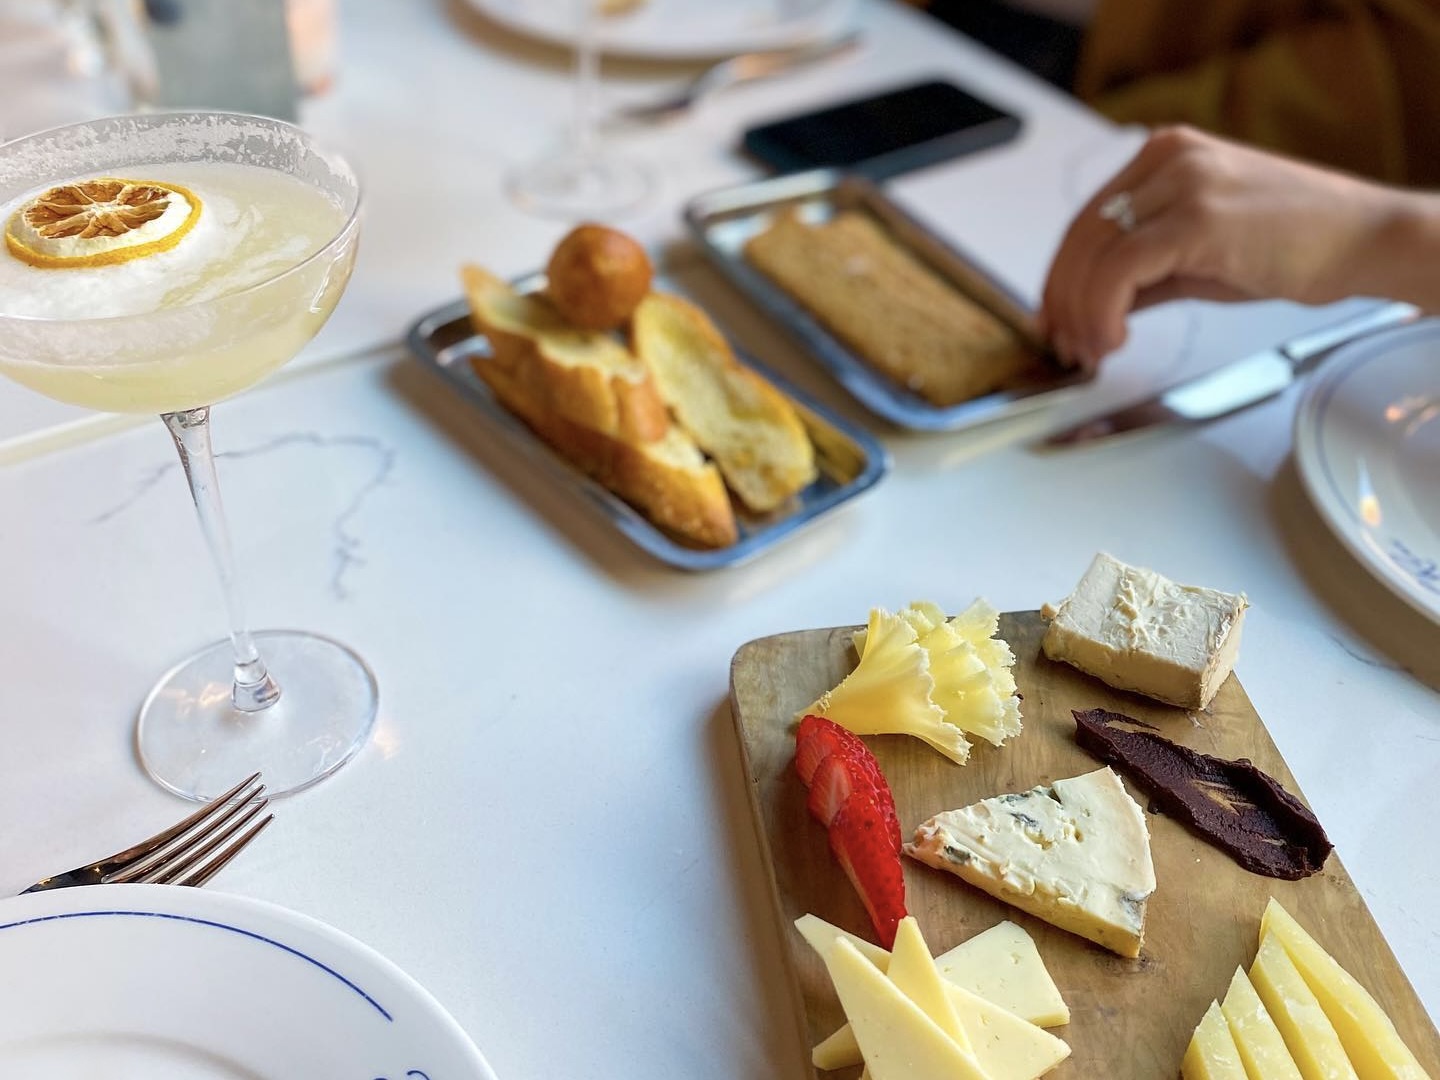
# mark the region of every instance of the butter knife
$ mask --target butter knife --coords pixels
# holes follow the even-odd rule
[[[1388,302],[1326,327],[1308,332],[1197,377],[1190,378],[1128,406],[1083,421],[1046,438],[1045,445],[1056,447],[1090,443],[1160,425],[1193,425],[1225,417],[1276,396],[1339,347],[1361,337],[1414,320],[1421,312],[1411,304]]]

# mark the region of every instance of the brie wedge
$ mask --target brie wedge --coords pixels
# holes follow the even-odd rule
[[[1232,670],[1238,655],[1247,597],[1206,588],[1180,585],[1146,569],[1129,566],[1102,552],[1096,556],[1073,593],[1056,609],[1042,645],[1047,657],[1068,663],[1118,689],[1134,691],[1167,703],[1193,708],[1206,708]]]
[[[1106,768],[1020,793],[1000,795],[961,809],[941,813],[920,825],[905,852],[916,859],[956,875],[998,899],[1129,958],[1140,955],[1147,899],[1156,888],[1147,825],[1142,811],[1110,768]]]

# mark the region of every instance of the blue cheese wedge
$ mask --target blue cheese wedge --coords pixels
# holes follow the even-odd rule
[[[1055,610],[1042,646],[1047,657],[1068,663],[1112,686],[1183,707],[1206,708],[1234,667],[1239,650],[1243,618],[1248,605],[1245,595],[1177,584],[1148,569],[1129,566],[1102,552],[1096,556],[1073,593]]]
[[[1156,887],[1145,816],[1111,768],[1102,769],[1025,792],[995,796],[964,808],[941,813],[920,825],[904,852],[923,863],[952,873],[998,899],[1129,958],[1140,955],[1147,900]]]

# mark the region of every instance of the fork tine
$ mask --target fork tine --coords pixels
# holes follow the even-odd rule
[[[252,783],[240,789],[236,798],[224,804],[212,805],[208,814],[198,816],[190,829],[177,833],[172,829],[167,831],[173,834],[167,841],[151,849],[148,854],[127,864],[118,866],[104,877],[106,882],[122,883],[142,880],[170,865],[204,842],[244,812],[250,804],[264,792],[265,785]]]
[[[240,809],[244,811],[224,828],[218,825],[207,841],[204,837],[196,838],[205,842],[193,844],[173,853],[171,857],[138,876],[136,880],[149,883],[174,884],[189,871],[227,841],[267,808],[269,802],[263,799],[250,805],[241,804]]]
[[[255,824],[212,859],[200,867],[187,878],[174,884],[196,887],[204,885],[274,820],[274,815],[270,814]]]
[[[260,773],[256,772],[228,791],[212,800],[202,808],[178,823],[106,859],[106,863],[130,863],[143,858],[195,827],[231,802],[240,792],[256,782],[260,777]]]

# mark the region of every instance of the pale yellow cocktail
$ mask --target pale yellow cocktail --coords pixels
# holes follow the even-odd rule
[[[98,261],[126,254],[124,245],[98,243],[92,255],[70,254],[67,265],[32,264],[11,250],[0,251],[0,313],[19,318],[0,342],[0,372],[53,398],[104,411],[161,413],[213,403],[244,389],[293,357],[323,324],[340,296],[349,268],[329,259],[302,266],[330,242],[345,223],[346,211],[324,193],[284,173],[243,164],[173,163],[128,165],[124,179],[164,192],[173,187],[199,204],[193,225],[167,249],[111,263]],[[95,191],[94,178],[76,176],[24,195],[0,209],[0,220],[8,223],[48,190]],[[260,291],[252,288],[280,275],[285,278]],[[185,222],[157,234],[165,241]],[[137,226],[138,231],[163,223],[152,220]],[[167,319],[146,320],[169,311]]]

